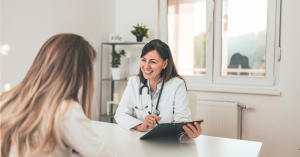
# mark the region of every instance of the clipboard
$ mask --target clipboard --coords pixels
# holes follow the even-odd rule
[[[139,139],[155,138],[156,137],[174,136],[186,131],[183,129],[183,125],[185,125],[191,123],[198,122],[196,123],[200,124],[204,121],[202,119],[201,121],[183,122],[178,122],[166,123],[160,124],[147,133]]]

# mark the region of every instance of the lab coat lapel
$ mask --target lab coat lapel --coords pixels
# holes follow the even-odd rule
[[[159,83],[157,85],[157,92],[158,94],[162,86],[162,81],[163,83],[162,78],[160,78]]]
[[[148,105],[147,112],[150,111],[151,113],[151,100],[150,91],[151,93],[150,88],[150,84],[149,80],[147,80],[147,84],[149,88],[149,95],[147,95],[147,98],[149,98],[149,100],[147,104]]]
[[[153,97],[151,101],[153,105],[152,108],[152,112],[156,109],[158,98],[162,85],[162,78],[160,78],[159,83],[157,85],[157,89],[154,96]]]
[[[160,78],[160,80],[158,81],[159,83],[157,84],[157,89],[155,95],[153,96],[153,98],[156,97],[156,95],[158,95],[160,91],[160,89],[162,87],[162,78]],[[147,85],[148,85],[149,89],[150,90],[150,83],[149,83],[149,80],[147,80]],[[144,84],[141,84],[141,86]],[[150,99],[152,98],[150,97]],[[149,91],[149,92],[151,92]],[[150,94],[149,95],[150,96]]]

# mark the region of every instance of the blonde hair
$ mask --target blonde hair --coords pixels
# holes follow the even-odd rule
[[[1,157],[7,157],[12,147],[16,155],[20,157],[32,155],[39,155],[45,151],[49,155],[53,154],[57,144],[62,144],[59,133],[59,122],[63,116],[71,107],[74,101],[78,102],[78,92],[82,85],[82,96],[79,103],[81,104],[84,112],[88,118],[91,118],[91,107],[94,89],[94,80],[93,63],[96,58],[96,52],[88,42],[81,36],[73,34],[59,34],[48,39],[39,51],[33,63],[26,76],[21,83],[9,91],[4,93],[0,97],[0,101],[5,101],[1,107]],[[68,102],[66,106],[62,105],[64,101]]]

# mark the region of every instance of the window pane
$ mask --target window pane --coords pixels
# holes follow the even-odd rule
[[[180,74],[181,75],[206,76],[206,0],[168,0],[168,40],[169,44],[175,63]]]
[[[265,77],[266,41],[267,19],[268,0],[223,0],[223,5],[222,46],[222,76],[227,77]]]

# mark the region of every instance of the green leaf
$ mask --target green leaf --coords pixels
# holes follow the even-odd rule
[[[111,54],[113,58],[112,62],[109,63],[113,65],[112,67],[118,68],[120,64],[121,58],[120,60],[121,56],[125,56],[126,54],[126,53],[123,49],[118,52],[120,53],[118,53],[115,51],[109,53]]]
[[[130,32],[134,35],[140,35],[145,37],[148,38],[149,30],[146,26],[146,25],[141,24],[137,24],[137,26],[133,26],[134,28],[135,29]]]

